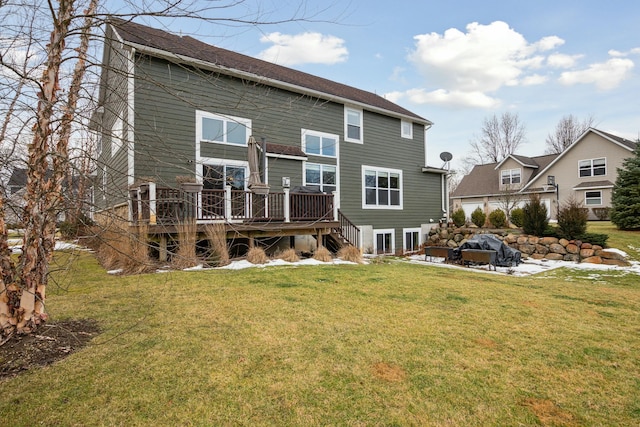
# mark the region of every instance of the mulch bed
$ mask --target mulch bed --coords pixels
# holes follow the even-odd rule
[[[91,319],[81,319],[79,320],[68,320],[41,325],[34,333],[25,335],[16,335],[0,346],[0,380],[15,376],[24,371],[48,365],[64,358],[87,345],[88,342],[100,332],[97,322]]]

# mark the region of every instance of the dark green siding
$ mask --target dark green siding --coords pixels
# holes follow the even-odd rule
[[[309,156],[308,163],[339,164],[341,210],[358,225],[372,225],[376,229],[394,228],[396,232],[396,248],[402,248],[402,228],[416,228],[432,219],[436,220],[441,217],[441,175],[422,173],[424,165],[424,125],[414,124],[413,140],[401,138],[400,119],[368,111],[363,116],[364,144],[344,142],[344,105],[321,100],[219,74],[199,71],[162,60],[143,57],[137,58],[135,108],[135,165],[137,178],[155,176],[161,184],[174,186],[176,175],[194,175],[196,167],[196,110],[252,120],[252,133],[259,141],[264,137],[268,142],[301,147],[301,129],[339,135],[339,159]],[[362,165],[384,168],[403,170],[403,210],[362,209]],[[281,176],[290,176],[292,187],[303,183],[303,161],[284,158],[269,158],[269,182],[274,191],[281,191]],[[201,142],[201,157],[247,161],[247,147]]]

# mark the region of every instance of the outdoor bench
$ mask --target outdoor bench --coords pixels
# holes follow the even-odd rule
[[[425,261],[430,260],[434,257],[444,258],[444,262],[452,260],[454,256],[453,249],[448,247],[425,246]]]
[[[467,249],[461,250],[462,263],[467,266],[472,263],[475,264],[489,264],[489,271],[492,265],[495,272],[496,268],[496,264],[497,252],[493,250]]]

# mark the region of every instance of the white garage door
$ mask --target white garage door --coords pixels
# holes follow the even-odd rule
[[[474,210],[478,208],[483,209],[483,203],[481,202],[477,202],[475,203],[462,203],[462,209],[464,210],[466,218],[469,219],[471,218],[471,215]]]

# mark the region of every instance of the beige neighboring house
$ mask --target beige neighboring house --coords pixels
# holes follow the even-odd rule
[[[562,205],[572,197],[589,209],[589,220],[599,219],[595,213],[600,208],[611,207],[612,190],[617,176],[617,169],[621,167],[624,159],[631,157],[637,143],[596,129],[590,128],[562,153],[532,157],[511,155],[500,162],[475,166],[469,174],[465,176],[451,196],[454,211],[462,207],[468,219],[478,206],[488,215],[492,211],[499,208],[505,211],[505,205],[514,206],[523,206],[528,200],[531,194],[538,194],[547,208],[551,221],[556,220],[558,204]]]

